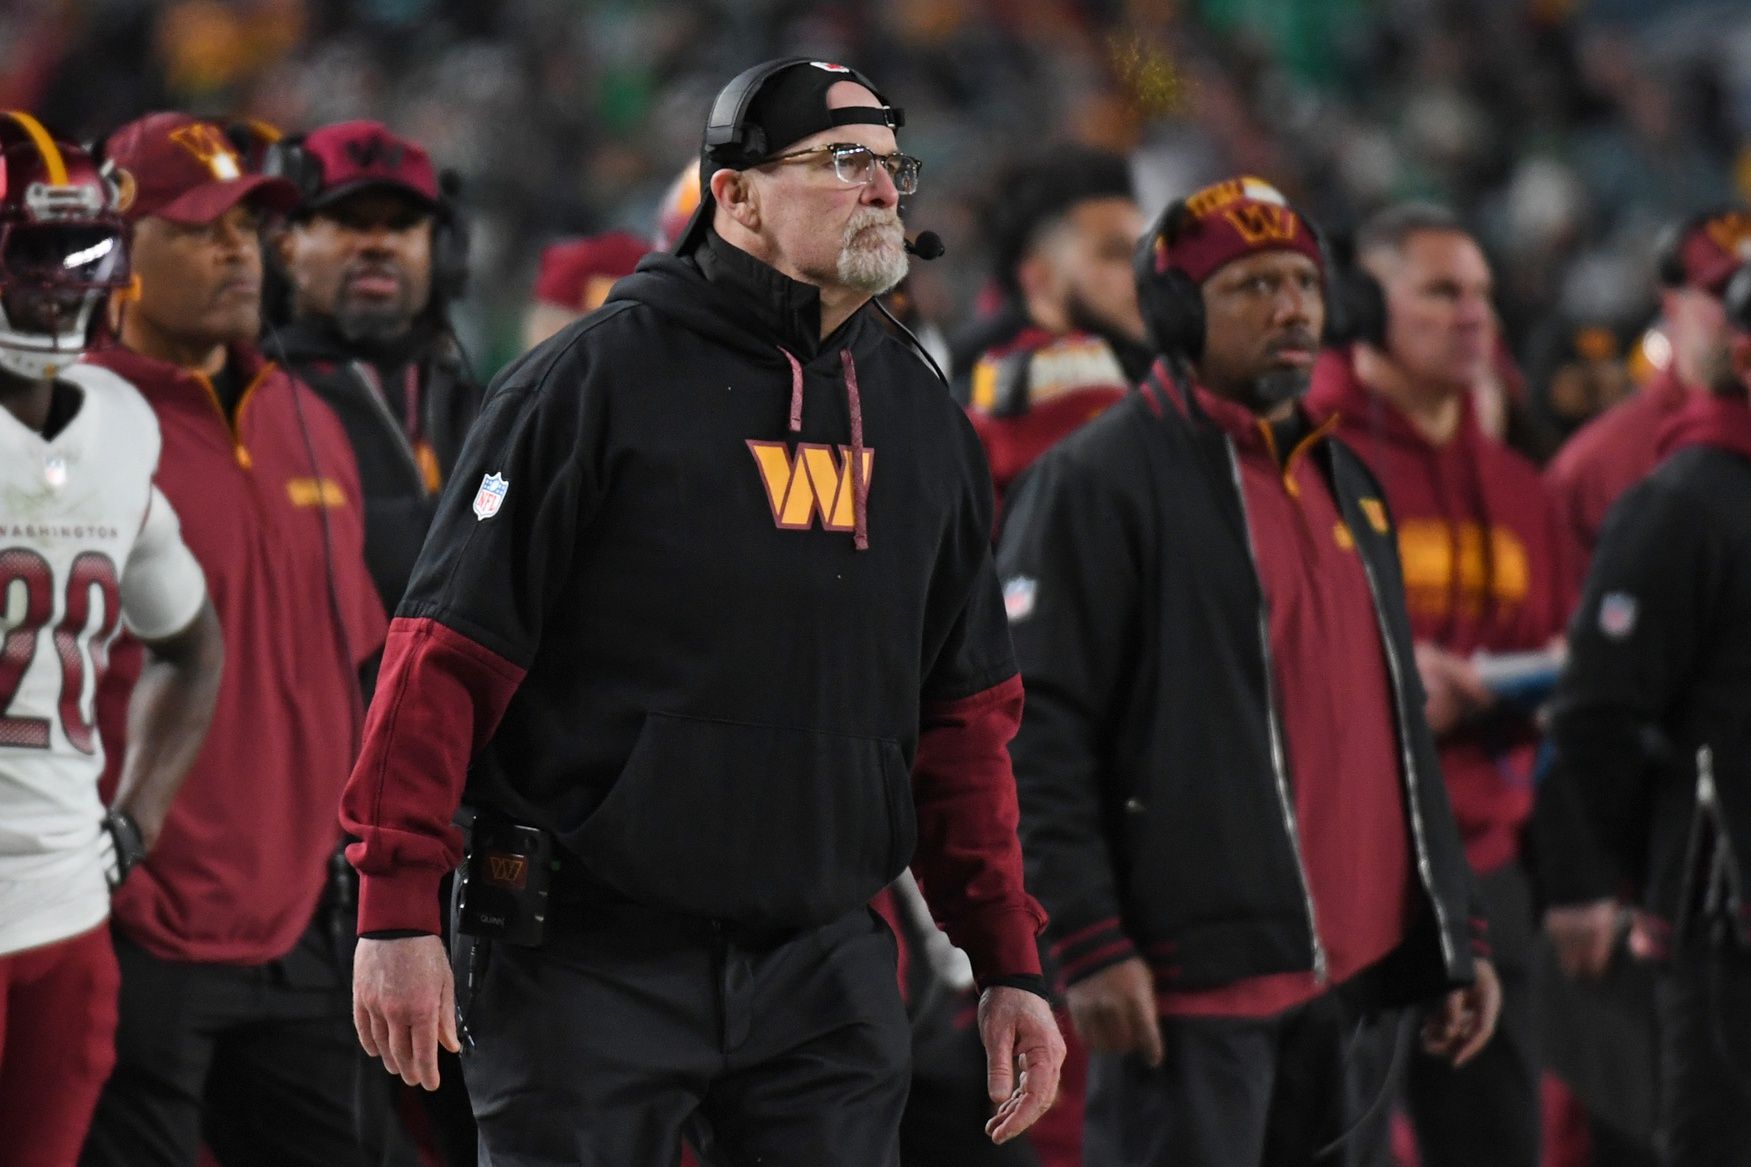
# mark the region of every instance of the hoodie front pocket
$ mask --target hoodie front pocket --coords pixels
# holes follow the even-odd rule
[[[827,922],[869,899],[909,862],[916,835],[909,777],[897,742],[890,739],[651,713],[616,784],[578,833],[577,854],[595,874],[635,900],[655,906],[760,927],[805,927]]]

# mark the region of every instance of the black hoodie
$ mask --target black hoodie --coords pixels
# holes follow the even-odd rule
[[[393,611],[406,587],[437,502],[437,491],[453,468],[469,427],[479,411],[482,393],[449,334],[422,321],[398,344],[380,348],[351,344],[325,319],[310,317],[265,333],[263,349],[327,402],[346,429],[358,465],[365,506],[367,563],[385,608]]]
[[[1703,396],[1675,415],[1660,438],[1666,461],[1613,506],[1600,533],[1582,601],[1569,630],[1569,657],[1553,702],[1554,767],[1540,792],[1540,816],[1579,811],[1591,822],[1610,862],[1597,867],[1574,863],[1572,850],[1553,852],[1545,862],[1550,895],[1559,902],[1585,902],[1634,889],[1654,915],[1694,938],[1702,932],[1695,912],[1713,897],[1736,907],[1747,943],[1751,938],[1751,781],[1751,479],[1751,409],[1744,402]]]
[[[985,981],[1036,974],[1040,911],[1022,889],[1014,788],[1005,747],[1019,716],[1020,690],[989,550],[991,484],[971,426],[921,361],[864,309],[822,341],[817,293],[712,237],[693,257],[648,256],[602,309],[564,330],[501,374],[468,441],[394,625],[361,759],[343,808],[362,876],[361,929],[437,928],[431,886],[457,855],[448,822],[468,761],[467,800],[552,829],[566,854],[624,895],[651,905],[763,927],[811,927],[865,902],[913,858],[938,916]]]

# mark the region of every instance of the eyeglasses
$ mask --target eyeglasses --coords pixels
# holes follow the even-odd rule
[[[832,143],[779,155],[766,160],[762,165],[774,164],[822,154],[829,155],[836,177],[847,186],[864,186],[873,181],[878,163],[887,170],[899,194],[908,195],[916,192],[923,163],[920,159],[897,152],[881,155],[865,146],[851,143]]]

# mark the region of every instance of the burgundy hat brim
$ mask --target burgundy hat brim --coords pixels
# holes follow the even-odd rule
[[[238,179],[213,181],[188,190],[164,205],[139,212],[189,226],[200,226],[211,222],[245,199],[252,199],[256,205],[270,211],[288,214],[297,208],[300,198],[298,188],[287,179],[263,175],[251,175]]]

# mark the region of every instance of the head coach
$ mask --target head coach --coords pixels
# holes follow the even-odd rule
[[[1034,940],[1044,915],[1023,889],[1008,741],[1019,723],[1021,691],[990,556],[991,485],[971,427],[922,360],[868,305],[907,271],[897,203],[916,188],[921,164],[896,148],[901,115],[857,72],[800,58],[761,65],[738,76],[716,98],[703,143],[701,206],[672,254],[648,257],[599,310],[559,332],[501,374],[465,447],[393,627],[363,752],[342,807],[362,881],[354,1014],[363,1044],[410,1081],[434,1082],[436,1045],[471,1044],[464,1065],[487,1163],[672,1164],[682,1124],[703,1117],[730,1162],[892,1165],[908,1074],[908,1031],[895,984],[893,941],[865,904],[911,863],[941,924],[975,965],[997,1140],[1020,1134],[1053,1099],[1063,1047],[1044,1000]],[[435,885],[464,853],[451,816],[460,801],[473,816],[454,970],[439,947]]]

